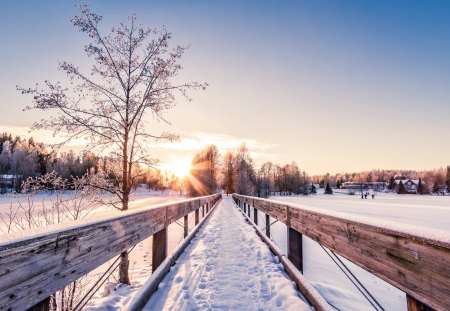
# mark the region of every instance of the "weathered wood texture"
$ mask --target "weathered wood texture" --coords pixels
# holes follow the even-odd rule
[[[117,216],[102,220],[76,221],[62,225],[51,226],[34,231],[8,235],[8,240],[0,241],[0,310],[24,310],[38,303],[85,274],[146,238],[165,228],[171,223],[186,215],[200,206],[209,202],[217,202],[221,195],[215,195],[180,201],[143,209],[124,212]]]
[[[414,298],[408,295],[407,296],[407,310],[410,311],[433,311],[433,309],[422,303],[418,301]]]
[[[398,230],[371,225],[369,220],[365,223],[350,220],[308,210],[300,207],[247,196],[234,195],[239,201],[250,203],[256,208],[332,250],[396,287],[402,290],[415,299],[437,310],[447,310],[450,305],[450,244],[447,239],[442,240]]]
[[[299,271],[303,273],[303,253],[302,234],[300,233],[296,230],[292,228],[288,228],[287,233],[288,258],[292,263]]]
[[[155,272],[162,262],[166,259],[167,255],[168,243],[167,227],[166,227],[153,235],[152,252],[152,272]]]

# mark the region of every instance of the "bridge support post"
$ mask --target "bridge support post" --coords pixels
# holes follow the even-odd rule
[[[195,212],[195,225],[197,226],[199,222],[199,209],[196,209]]]
[[[153,235],[152,257],[152,272],[154,272],[160,265],[165,259],[167,256],[167,228],[164,228]]]
[[[50,309],[50,296],[39,303],[28,309],[26,310],[29,311],[49,311]]]
[[[246,213],[246,204],[244,201],[243,205],[243,209],[245,215]]]
[[[205,214],[205,206],[203,203],[202,208],[202,218],[204,218]]]
[[[407,294],[407,310],[410,311],[434,311],[434,309],[428,306],[412,297]]]
[[[183,226],[184,230],[184,237],[185,239],[188,235],[188,215],[185,215],[184,218],[184,224],[183,222],[184,228]]]
[[[270,216],[267,214],[265,214],[265,218],[266,228],[265,232],[266,230],[266,236],[270,238]]]
[[[302,247],[302,234],[297,231],[294,229],[289,227],[288,230],[288,242],[287,240],[288,248],[288,258],[301,273],[303,273],[303,259],[302,252],[303,254]]]
[[[254,222],[257,226],[258,224],[258,212],[256,208],[253,208],[254,216],[253,214]]]
[[[251,218],[251,205],[249,204],[247,204],[247,209],[248,207],[247,214],[248,212],[248,217]]]

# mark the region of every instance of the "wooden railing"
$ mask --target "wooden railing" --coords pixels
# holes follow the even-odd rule
[[[0,310],[24,310],[48,299],[51,295],[112,258],[122,253],[146,238],[153,235],[152,260],[152,268],[154,272],[167,255],[167,229],[168,225],[184,217],[184,236],[188,234],[188,214],[195,212],[195,225],[199,223],[200,215],[205,216],[220,198],[220,193],[209,196],[184,200],[124,212],[107,219],[84,221],[79,221],[3,236],[4,240],[0,240]]]
[[[251,208],[256,216],[259,211],[265,214],[267,225],[270,216],[285,224],[288,228],[287,241],[287,254],[290,261],[301,271],[303,270],[302,234],[310,238],[398,288],[406,293],[408,310],[450,310],[450,240],[449,235],[443,236],[442,231],[430,229],[426,234],[415,231],[415,227],[402,225],[402,230],[377,224],[371,221],[351,220],[328,214],[314,211],[283,202],[276,202],[269,200],[234,194],[233,199],[249,216]],[[270,227],[266,225],[266,234],[270,234]]]

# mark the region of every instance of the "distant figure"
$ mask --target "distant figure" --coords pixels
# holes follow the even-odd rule
[[[367,199],[367,193],[364,194],[365,199]]]
[[[372,194],[372,199],[376,198],[375,197],[375,194]]]

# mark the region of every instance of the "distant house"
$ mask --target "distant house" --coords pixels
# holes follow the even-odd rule
[[[17,191],[22,183],[23,177],[22,175],[2,174],[0,174],[0,193],[4,193],[9,192],[13,190],[13,187]]]
[[[361,183],[357,182],[344,182],[341,186],[340,188],[343,189],[353,190],[353,191],[353,193],[358,190],[358,191],[362,189],[364,191],[369,190],[380,191],[384,190],[386,186],[386,182],[365,182]],[[350,194],[352,191],[349,191]]]
[[[412,193],[417,193],[419,181],[418,179],[396,179],[395,182],[397,186],[400,184],[400,180],[402,182],[404,186],[406,191]],[[422,183],[424,184],[423,180]]]

